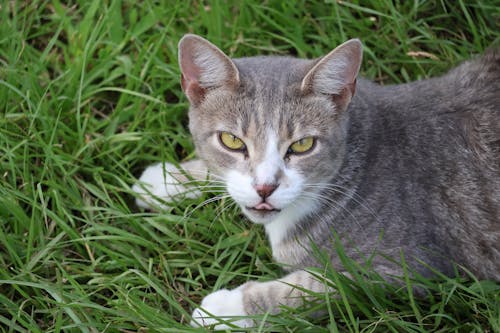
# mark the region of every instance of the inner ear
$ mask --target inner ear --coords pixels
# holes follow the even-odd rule
[[[303,80],[301,86],[301,90],[305,93],[310,93],[331,95],[333,100],[340,108],[345,109],[350,101],[355,92],[356,78],[359,72],[362,60],[362,43],[357,39],[351,39],[336,48],[318,61],[306,75]]]
[[[230,58],[214,45],[201,37],[196,35],[188,34],[183,37],[179,43],[179,63],[181,71],[181,85],[183,90],[192,104],[197,105],[203,100],[207,90],[225,86],[229,88],[233,88],[239,84],[239,73],[236,67]]]

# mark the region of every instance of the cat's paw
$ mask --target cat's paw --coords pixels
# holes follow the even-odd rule
[[[137,195],[136,202],[139,207],[146,208],[165,208],[169,206],[168,204],[183,198],[196,198],[200,196],[200,192],[191,188],[182,185],[189,180],[183,173],[172,164],[168,163],[160,163],[147,167],[144,171],[136,184],[133,185],[132,189]]]
[[[244,311],[243,294],[241,290],[237,289],[231,290],[223,289],[206,296],[202,301],[200,307],[194,310],[192,316],[191,326],[196,327],[213,326],[214,329],[226,329],[232,327],[220,321],[230,322],[234,326],[243,328],[248,327],[253,327],[253,320],[244,318],[236,318],[247,316],[246,312]]]

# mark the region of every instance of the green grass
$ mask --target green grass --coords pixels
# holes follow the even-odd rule
[[[261,228],[248,223],[228,201],[195,208],[201,201],[186,202],[160,215],[137,210],[130,187],[146,165],[163,160],[173,162],[192,158],[194,149],[187,129],[187,102],[180,89],[176,45],[183,33],[192,32],[205,36],[233,56],[264,54],[289,54],[305,57],[318,57],[349,37],[360,37],[366,47],[362,74],[383,83],[403,82],[437,75],[499,41],[500,5],[494,1],[317,1],[218,1],[196,2],[110,0],[106,1],[4,1],[0,5],[0,332],[188,332],[191,311],[207,293],[222,287],[234,287],[250,279],[270,279],[280,276],[280,268],[274,262]],[[345,259],[354,276],[352,281],[328,268],[325,275],[338,284],[338,296],[317,295],[326,301],[326,315],[313,319],[308,315],[317,305],[298,310],[288,309],[279,316],[266,316],[260,331],[313,332],[500,332],[500,285],[486,281],[443,279],[433,281],[417,278],[401,288],[389,286],[368,270],[369,279],[360,276],[352,263]],[[409,291],[414,283],[430,293],[416,300]],[[432,56],[409,56],[420,50]]]

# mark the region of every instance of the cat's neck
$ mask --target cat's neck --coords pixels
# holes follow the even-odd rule
[[[265,225],[265,229],[274,254],[274,249],[276,248],[292,234],[300,224],[300,221],[304,219],[309,215],[314,214],[319,208],[320,204],[311,198],[302,198],[300,201],[284,210],[271,222]]]

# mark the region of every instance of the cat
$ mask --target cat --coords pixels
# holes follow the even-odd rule
[[[406,84],[383,86],[357,77],[362,61],[362,44],[357,38],[345,42],[323,57],[315,60],[265,56],[231,59],[212,43],[196,35],[188,34],[179,41],[179,59],[182,88],[190,103],[189,126],[199,159],[180,164],[180,169],[166,162],[148,167],[134,186],[139,206],[147,208],[166,206],[179,194],[194,198],[201,192],[189,188],[190,178],[220,182],[250,221],[264,226],[275,260],[291,271],[284,278],[268,282],[248,282],[232,290],[222,289],[206,296],[192,315],[192,325],[227,328],[217,317],[228,320],[236,316],[231,325],[250,327],[256,324],[245,316],[267,312],[278,312],[280,305],[300,306],[304,289],[323,292],[326,286],[304,270],[319,264],[312,250],[312,244],[327,252],[334,267],[343,270],[332,243],[334,233],[341,240],[347,254],[355,260],[376,253],[372,260],[373,269],[384,277],[402,276],[402,266],[386,257],[400,258],[400,250],[404,253],[407,265],[423,276],[432,276],[432,271],[423,262],[448,275],[454,275],[454,263],[464,266],[479,279],[500,280],[500,49],[492,49],[483,56],[464,63],[443,76]]]

